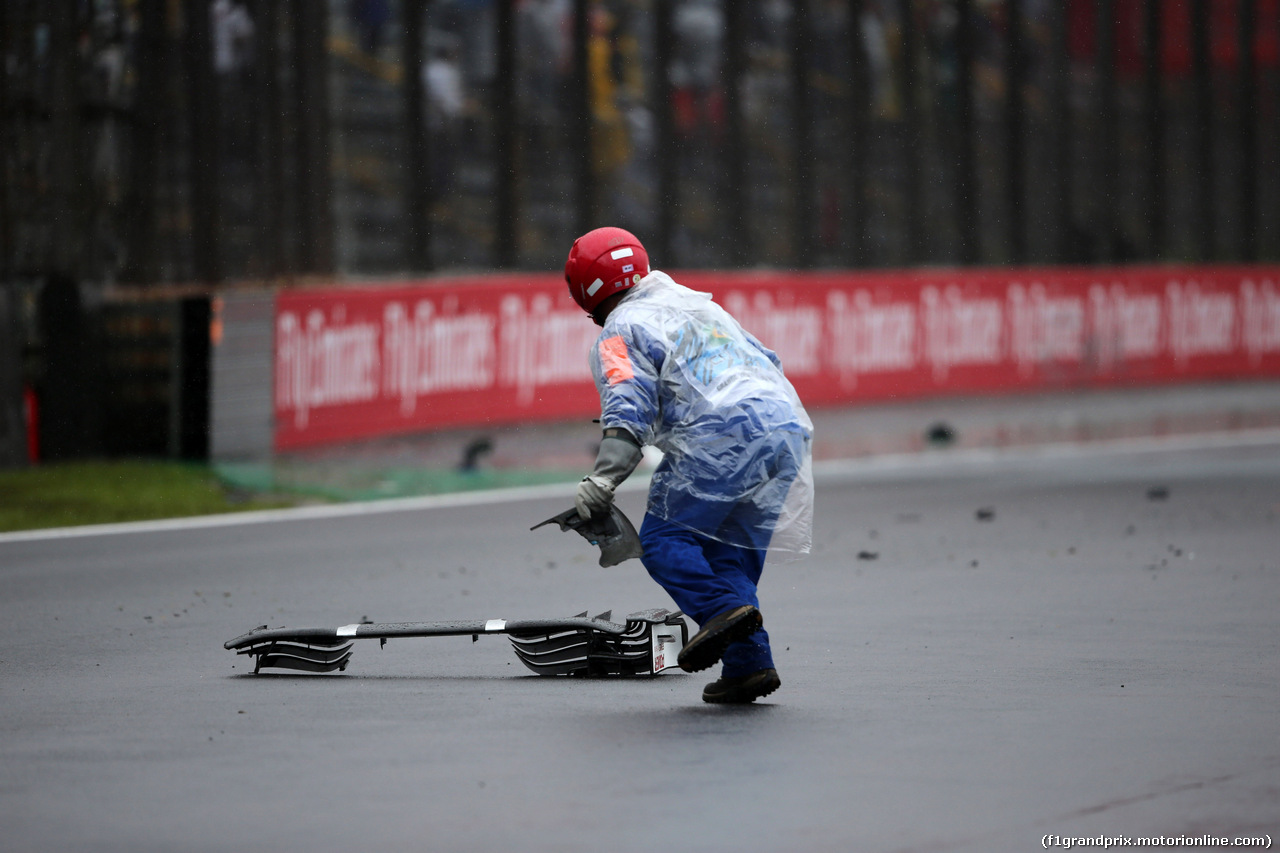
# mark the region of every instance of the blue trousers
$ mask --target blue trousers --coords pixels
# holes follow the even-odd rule
[[[651,577],[666,590],[680,610],[701,625],[720,613],[742,605],[758,606],[757,587],[765,562],[767,542],[760,548],[746,548],[727,544],[647,513],[639,531],[644,553],[642,561]],[[762,628],[746,640],[730,645],[722,659],[724,677],[740,677],[774,665],[766,631]]]
[[[809,433],[797,429],[780,429],[751,440],[752,452],[732,488],[725,489],[725,480],[715,478],[714,465],[692,476],[683,471],[671,479],[692,482],[692,488],[672,489],[662,478],[671,470],[672,455],[666,456],[655,474],[650,497],[651,511],[646,514],[639,533],[644,552],[642,561],[651,577],[668,592],[678,608],[701,625],[723,612],[744,605],[758,606],[757,589],[773,532],[789,490],[808,455]],[[724,677],[738,677],[774,666],[767,632],[762,628],[746,640],[729,645],[722,659]],[[742,477],[760,484],[742,498],[740,486]]]

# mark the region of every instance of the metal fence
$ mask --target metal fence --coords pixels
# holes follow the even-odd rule
[[[1276,261],[1280,251],[1280,0],[5,0],[0,18],[0,465],[26,458],[28,438],[50,459],[100,452],[201,456],[207,451],[208,327],[222,311],[248,310],[231,293],[240,281],[271,284],[488,269],[558,270],[574,237],[597,224],[617,224],[639,233],[663,268],[864,268],[913,266]],[[265,415],[255,409],[242,428],[259,439]]]
[[[558,267],[574,235],[598,224],[618,224],[640,233],[665,267],[867,267],[912,265],[1274,260],[1280,252],[1278,0],[398,0],[7,0],[0,11],[4,126],[3,280],[173,283],[273,280],[302,275],[370,276],[456,269]]]

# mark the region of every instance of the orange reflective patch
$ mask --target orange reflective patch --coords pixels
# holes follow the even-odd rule
[[[634,373],[625,341],[621,336],[616,336],[602,340],[598,346],[604,372],[609,384],[614,385],[633,378]]]

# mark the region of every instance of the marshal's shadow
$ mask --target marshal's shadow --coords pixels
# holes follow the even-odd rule
[[[568,689],[581,688],[591,685],[654,685],[654,690],[662,682],[678,676],[668,675],[653,677],[610,677],[545,676],[533,673],[508,675],[475,675],[387,674],[276,672],[263,671],[258,673],[248,672],[231,674],[224,677],[230,681],[250,681],[255,680],[328,683],[366,682],[371,681],[441,683],[487,683],[502,682],[523,687],[537,686]]]

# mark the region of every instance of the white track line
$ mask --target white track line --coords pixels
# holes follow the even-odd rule
[[[180,518],[56,528],[0,533],[0,545],[11,542],[35,541],[124,534],[178,531],[306,520],[326,519],[484,504],[572,495],[577,485],[570,483],[488,490],[348,503],[319,505],[271,510],[250,511]]]
[[[1148,438],[1131,438],[1007,448],[972,448],[882,455],[814,463],[815,476],[826,481],[987,464],[1002,461],[1063,459],[1138,453],[1237,448],[1280,444],[1280,429],[1261,429]],[[338,518],[573,496],[576,483],[553,484],[380,500],[134,522],[80,526],[0,533],[0,544],[128,534],[180,531],[296,521]],[[633,478],[619,488],[622,493],[647,489],[648,476]]]

